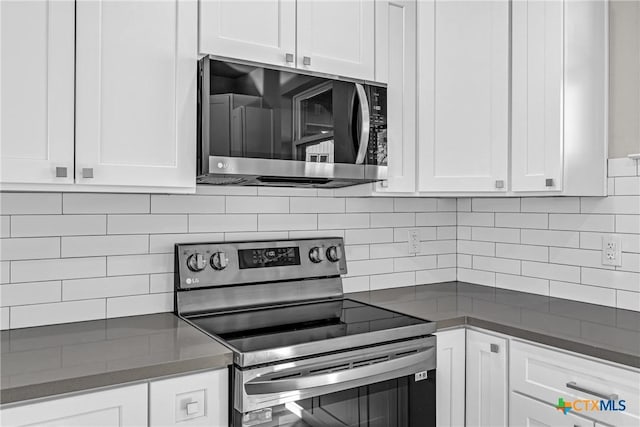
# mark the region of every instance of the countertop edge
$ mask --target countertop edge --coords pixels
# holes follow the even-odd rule
[[[179,361],[128,369],[112,372],[66,379],[54,380],[44,383],[6,388],[0,391],[0,405],[23,404],[35,399],[61,397],[60,395],[77,392],[88,392],[92,390],[107,387],[116,387],[125,386],[129,383],[153,381],[164,377],[181,374],[187,375],[199,371],[225,368],[232,364],[233,357],[231,351],[220,354]]]

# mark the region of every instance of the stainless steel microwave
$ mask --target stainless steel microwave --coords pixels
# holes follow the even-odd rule
[[[199,61],[198,106],[198,183],[224,185],[259,185],[297,187],[341,187],[386,179],[387,169],[387,104],[386,87],[363,82],[313,75],[282,69],[218,60],[206,57]]]

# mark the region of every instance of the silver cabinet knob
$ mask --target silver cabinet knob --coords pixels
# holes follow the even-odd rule
[[[290,63],[294,62],[294,55],[291,53],[286,53],[285,57],[285,61],[288,63]]]
[[[504,188],[504,180],[496,180],[495,184],[495,188],[500,189]]]
[[[211,257],[210,262],[212,267],[216,270],[222,270],[226,268],[228,264],[228,259],[225,253],[226,252],[215,252]]]
[[[342,249],[338,246],[332,246],[327,249],[327,250],[326,254],[328,259],[332,262],[338,262],[342,257]]]
[[[497,344],[490,344],[490,351],[493,353],[499,353],[499,345]]]
[[[54,175],[58,178],[67,177],[67,167],[56,167],[56,175]]]
[[[82,168],[82,178],[92,178],[94,177],[93,168]]]
[[[553,187],[554,185],[554,179],[550,178],[546,178],[545,181],[545,186],[548,187]]]
[[[310,249],[309,254],[309,259],[314,263],[318,263],[322,262],[325,258],[324,255],[324,251],[320,248],[318,247],[314,247]]]
[[[206,261],[202,253],[196,253],[189,256],[187,260],[187,265],[189,269],[194,272],[202,271],[206,266]]]
[[[303,65],[307,66],[311,65],[311,59],[312,58],[305,56],[303,58]]]

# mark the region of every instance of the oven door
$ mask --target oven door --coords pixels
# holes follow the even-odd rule
[[[234,426],[313,426],[360,426],[401,427],[435,425],[435,337],[429,336],[417,339],[361,349],[245,370],[234,368],[232,421]]]

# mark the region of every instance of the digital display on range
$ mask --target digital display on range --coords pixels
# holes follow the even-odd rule
[[[280,248],[272,248],[252,249],[238,250],[239,266],[240,269],[274,267],[285,266],[300,265],[299,247],[282,247]]]

